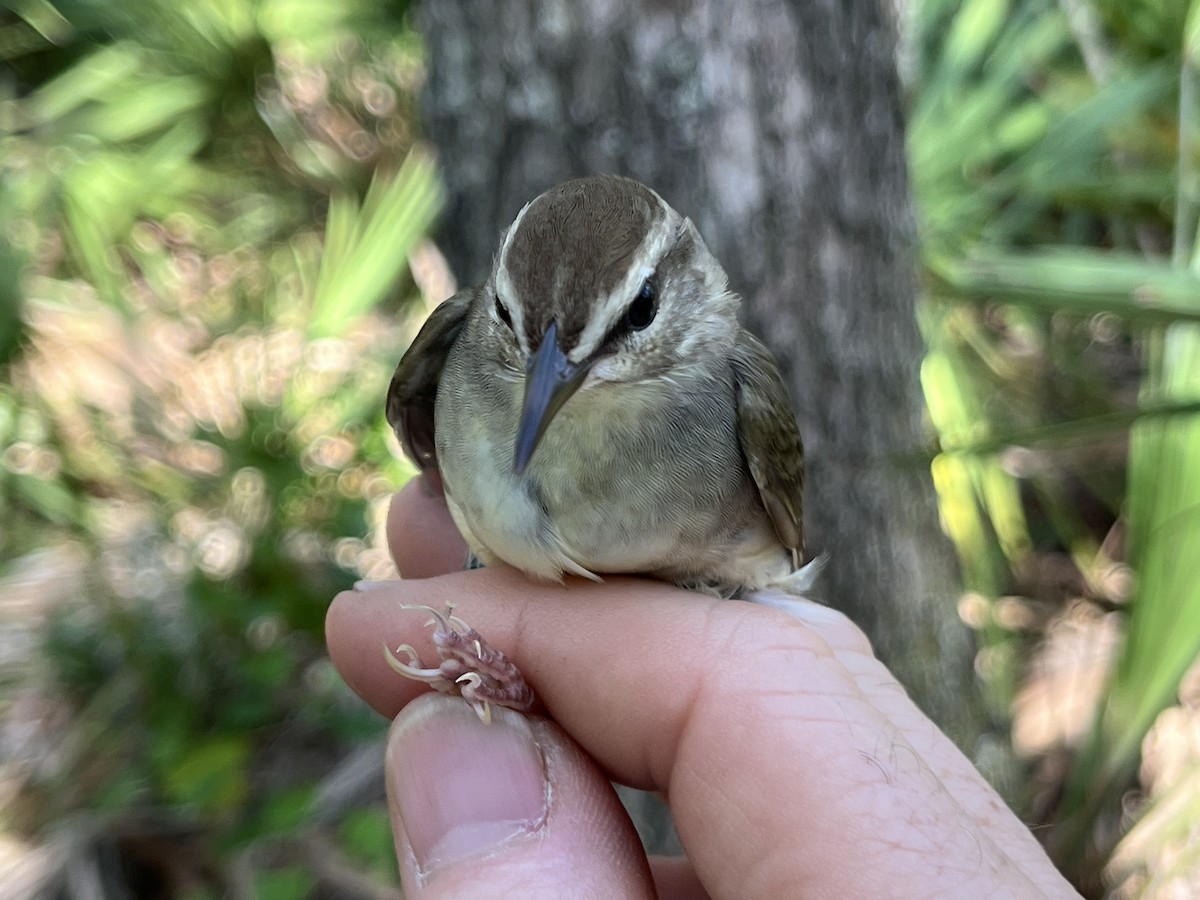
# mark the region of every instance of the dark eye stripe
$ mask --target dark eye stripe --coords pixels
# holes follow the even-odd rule
[[[503,303],[502,304],[497,294],[494,301],[497,314],[501,321],[510,329],[513,327],[510,313]]]

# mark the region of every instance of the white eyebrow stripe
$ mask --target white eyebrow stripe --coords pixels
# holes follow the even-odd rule
[[[507,267],[507,255],[513,238],[516,233],[523,218],[532,205],[532,201],[523,206],[506,233],[499,252],[499,262],[495,282],[496,293],[508,311],[512,322],[512,329],[523,352],[527,354],[531,351],[527,344],[521,304],[516,301],[516,296]]]
[[[673,218],[665,208],[664,215],[648,233],[634,256],[633,262],[624,279],[608,294],[598,301],[593,314],[580,334],[577,344],[568,354],[569,360],[578,364],[594,354],[615,323],[625,314],[626,309],[646,278],[653,274],[655,267],[665,253],[675,242]]]

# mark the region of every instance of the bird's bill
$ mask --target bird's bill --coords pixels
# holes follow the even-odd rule
[[[589,368],[588,364],[576,365],[570,361],[557,340],[557,323],[551,323],[545,333],[539,348],[530,361],[527,369],[524,402],[516,433],[514,459],[514,472],[519,475],[526,469],[549,424],[563,405],[580,388]]]

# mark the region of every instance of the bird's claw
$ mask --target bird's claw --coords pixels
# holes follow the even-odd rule
[[[434,626],[432,639],[441,662],[435,667],[423,667],[416,651],[408,644],[400,645],[394,652],[385,646],[385,659],[390,667],[405,677],[428,684],[440,692],[462,696],[472,707],[485,724],[490,723],[492,704],[527,713],[533,706],[536,697],[518,669],[504,654],[487,643],[477,631],[460,618],[452,614],[452,604],[448,604],[445,612],[423,605],[404,605],[402,609],[427,611],[433,618],[426,624]],[[403,654],[408,661],[397,658],[397,654]]]

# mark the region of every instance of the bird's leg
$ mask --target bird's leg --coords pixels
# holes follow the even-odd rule
[[[432,637],[440,662],[436,667],[423,667],[415,650],[408,644],[400,645],[394,653],[385,646],[385,658],[391,668],[406,677],[426,683],[444,693],[460,695],[469,703],[485,724],[490,722],[492,704],[527,713],[534,705],[535,695],[515,665],[500,651],[488,644],[477,631],[452,613],[452,605],[448,604],[445,612],[423,605],[404,605],[400,609],[425,611],[433,616],[428,624],[434,626]],[[400,660],[396,654],[404,654],[408,661]]]

